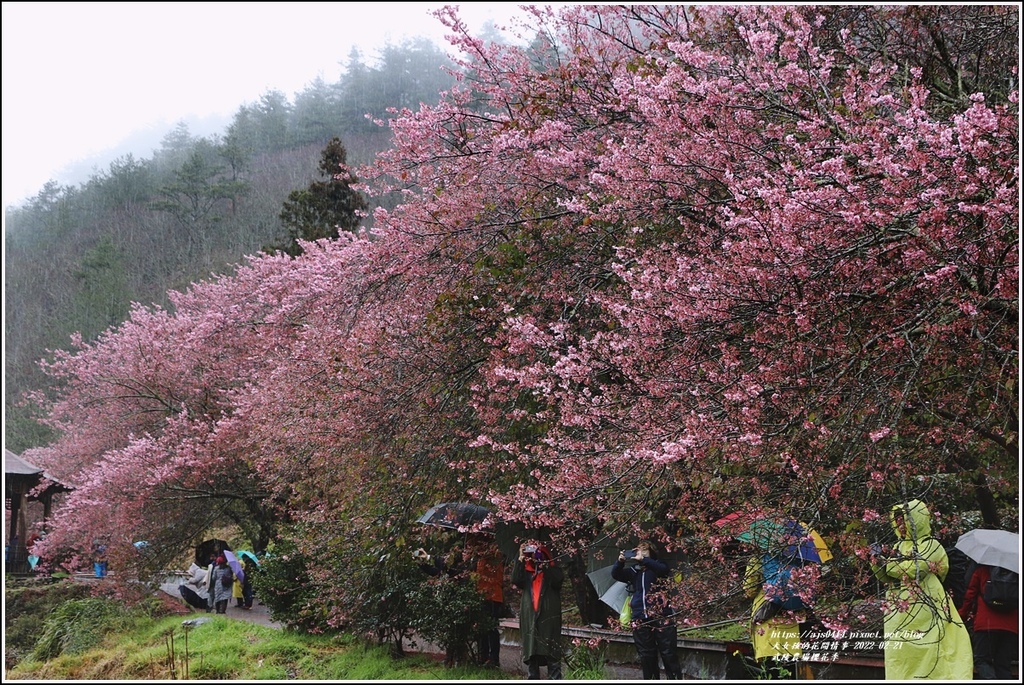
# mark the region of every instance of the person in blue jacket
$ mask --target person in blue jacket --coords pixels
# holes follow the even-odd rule
[[[635,550],[621,552],[611,571],[612,578],[632,586],[633,590],[630,603],[634,642],[645,680],[660,679],[659,655],[668,679],[682,680],[682,671],[677,652],[677,629],[672,608],[656,586],[659,580],[669,576],[669,565],[658,559],[655,545],[649,541],[641,541]]]

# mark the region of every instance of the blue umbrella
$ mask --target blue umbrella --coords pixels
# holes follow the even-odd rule
[[[236,552],[240,559],[245,558],[251,559],[258,567],[261,564],[255,554],[247,550],[240,550]]]
[[[802,562],[823,563],[832,559],[832,555],[827,545],[818,533],[805,524],[791,520],[783,524],[784,532],[784,542],[790,543],[783,550],[781,557],[794,560],[798,559]]]

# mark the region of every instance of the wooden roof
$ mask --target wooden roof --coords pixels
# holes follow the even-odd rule
[[[73,488],[61,482],[42,469],[9,450],[5,449],[4,459],[5,467],[5,478],[6,490],[11,490],[13,485],[21,486],[17,489],[24,493],[28,489],[34,488],[39,482],[45,479],[51,482],[45,492],[50,493],[73,490]],[[9,497],[9,492],[4,494]]]
[[[4,459],[5,467],[5,475],[42,475],[44,470],[28,462],[9,450],[5,449]]]

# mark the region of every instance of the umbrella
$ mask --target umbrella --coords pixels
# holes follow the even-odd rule
[[[1003,530],[975,529],[961,535],[955,546],[976,562],[983,565],[996,566],[1019,573],[1019,559],[1020,539],[1019,534]]]
[[[204,567],[208,566],[211,553],[217,552],[221,552],[232,549],[226,541],[219,539],[209,539],[196,546],[195,551],[195,560],[197,565]]]
[[[778,552],[780,556],[804,562],[823,563],[832,560],[833,556],[822,536],[806,523],[790,520],[783,523],[767,518],[761,518],[756,514],[747,514],[743,512],[735,512],[715,521],[716,526],[740,531],[733,535],[738,540],[751,544],[763,552]]]
[[[617,613],[621,612],[627,597],[629,596],[628,587],[626,583],[614,579],[611,575],[612,566],[606,566],[586,574],[588,578],[594,586],[600,599]]]
[[[236,552],[240,560],[250,559],[258,566],[261,564],[255,554],[247,550],[240,550]]]
[[[185,584],[180,584],[178,587],[180,594],[187,604],[197,609],[204,610],[208,608],[207,600],[203,599],[200,595],[190,588]]]
[[[785,535],[785,529],[782,524],[754,513],[735,512],[716,521],[714,525],[729,530],[736,539],[754,546],[760,550],[765,551],[780,546]]]
[[[489,509],[475,504],[461,502],[457,503],[439,503],[432,507],[416,521],[419,523],[456,530],[472,526],[483,521],[491,513]]]
[[[233,552],[229,550],[225,550],[222,552],[229,566],[234,573],[236,578],[241,582],[244,582],[245,576],[244,570],[239,560]]]
[[[793,559],[799,558],[803,562],[823,563],[832,559],[833,555],[822,537],[805,523],[793,521],[789,521],[784,525],[785,535],[784,541],[789,543],[783,551],[782,556]]]

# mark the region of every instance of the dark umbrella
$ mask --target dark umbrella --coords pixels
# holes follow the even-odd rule
[[[486,508],[475,504],[462,502],[456,503],[440,503],[432,507],[417,520],[418,523],[456,530],[469,527],[484,521],[491,512]]]
[[[205,567],[211,562],[209,558],[212,553],[217,553],[232,549],[225,540],[218,539],[209,539],[196,546],[195,551],[195,561],[198,566]]]
[[[186,585],[181,583],[178,588],[182,597],[188,604],[194,608],[203,610],[207,609],[207,601]]]
[[[416,520],[419,523],[452,530],[471,527],[484,522],[492,512],[487,508],[476,504],[461,502],[449,502],[435,505]],[[522,523],[497,521],[492,519],[490,524],[478,532],[494,535],[496,544],[506,559],[512,560],[518,557],[518,539],[524,537],[528,531]]]

